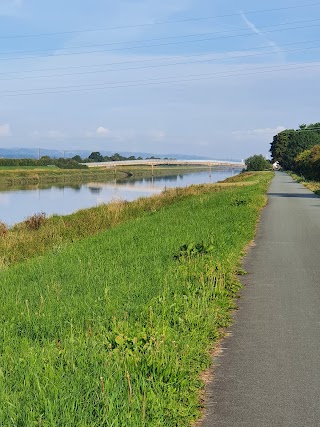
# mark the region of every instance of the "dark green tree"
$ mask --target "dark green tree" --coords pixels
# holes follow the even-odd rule
[[[320,135],[316,131],[308,130],[308,128],[292,133],[291,132],[288,136],[287,148],[283,156],[282,164],[285,169],[290,170],[295,170],[295,158],[301,153],[312,148],[314,146],[320,143]]]
[[[295,171],[304,176],[305,178],[320,181],[320,144],[319,144],[312,147],[312,148],[301,153],[295,158]]]
[[[275,135],[271,144],[270,151],[273,162],[278,161],[286,169],[291,170],[289,169],[295,170],[296,163],[295,162],[295,158],[301,153],[312,148],[314,146],[320,143],[320,122],[309,124],[310,125],[303,124],[299,125],[299,129],[295,130],[291,129],[285,130]]]
[[[96,162],[101,162],[105,159],[104,158],[101,154],[100,152],[93,152],[89,155],[88,159],[91,161]]]
[[[276,162],[277,160],[282,166],[283,158],[283,157],[286,151],[288,142],[288,138],[291,133],[294,133],[294,130],[286,130],[279,133],[273,137],[273,141],[271,144],[270,152],[271,154],[272,162]]]
[[[77,161],[75,162],[81,163],[82,161],[82,159],[80,155],[74,155],[76,156],[72,157],[72,160]]]
[[[254,155],[246,159],[245,162],[248,171],[260,171],[269,170],[271,169],[271,165],[269,161],[262,155],[261,154],[259,155]]]

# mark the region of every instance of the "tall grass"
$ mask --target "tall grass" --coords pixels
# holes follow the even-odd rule
[[[112,228],[117,225],[140,216],[152,214],[158,210],[189,197],[225,190],[226,186],[230,186],[229,192],[234,185],[246,185],[250,184],[251,175],[245,174],[235,182],[228,180],[222,184],[191,186],[187,188],[178,188],[166,191],[161,194],[146,198],[141,198],[133,202],[117,201],[88,209],[81,210],[76,213],[66,216],[54,216],[50,218],[44,218],[37,230],[30,226],[30,218],[5,232],[0,240],[0,269],[13,263],[28,259],[33,256],[45,253],[48,249],[61,248],[64,244],[74,242],[78,239],[92,235],[98,232]],[[37,213],[31,220],[36,219]]]
[[[258,215],[266,200],[265,191],[272,175],[268,173],[241,178],[248,185],[212,186],[193,187],[194,195],[170,192],[171,202],[159,207],[153,198],[153,208],[129,220],[113,228],[62,247],[57,246],[46,254],[12,266],[0,273],[1,320],[0,339],[0,426],[100,426],[186,426],[199,415],[200,373],[210,364],[209,351],[213,341],[219,337],[221,328],[229,324],[233,298],[239,287],[235,274],[244,247],[253,237]]]

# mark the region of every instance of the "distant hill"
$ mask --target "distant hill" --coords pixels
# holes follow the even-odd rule
[[[65,150],[65,151],[49,149],[25,148],[0,148],[0,158],[34,158],[36,159],[40,156],[49,156],[53,158],[66,157],[72,157],[79,154],[82,158],[86,158],[90,155],[92,151],[86,150]],[[198,156],[194,155],[176,154],[169,153],[167,154],[161,154],[141,152],[120,152],[119,154],[126,157],[133,156],[138,157],[147,158],[152,156],[160,158],[172,158],[182,160],[209,160],[211,157]],[[112,156],[115,152],[101,150],[101,154],[105,156]],[[225,160],[231,160],[230,158]]]

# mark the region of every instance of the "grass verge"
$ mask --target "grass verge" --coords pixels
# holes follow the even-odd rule
[[[296,174],[290,171],[287,171],[288,174],[295,180],[300,183],[313,192],[317,195],[320,196],[320,182],[316,181],[311,181],[306,179],[302,176]]]
[[[235,274],[244,247],[253,238],[259,213],[266,201],[265,193],[273,173],[249,173],[221,185],[191,187],[145,200],[146,206],[135,216],[128,215],[118,226],[63,247],[57,246],[42,256],[13,265],[0,273],[1,310],[0,369],[0,419],[3,426],[100,426],[126,427],[163,426],[187,426],[199,416],[200,373],[210,365],[209,351],[221,328],[230,324],[230,309],[234,307],[233,299],[239,287]],[[91,226],[88,215],[81,227]]]

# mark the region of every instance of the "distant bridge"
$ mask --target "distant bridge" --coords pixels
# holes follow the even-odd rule
[[[188,166],[192,165],[199,166],[204,166],[213,167],[218,166],[240,168],[246,167],[245,166],[244,162],[221,161],[219,160],[181,160],[159,159],[149,159],[145,160],[134,160],[120,161],[102,162],[98,162],[82,163],[89,167],[114,168],[122,166],[141,166],[146,165],[154,167],[154,166],[167,165],[173,165]]]

